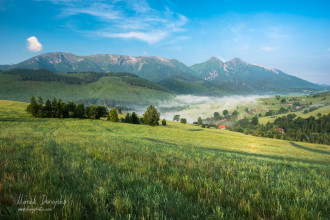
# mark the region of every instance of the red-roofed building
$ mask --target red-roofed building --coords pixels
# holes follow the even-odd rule
[[[217,128],[221,129],[226,130],[226,126],[224,125],[219,125],[219,127]]]

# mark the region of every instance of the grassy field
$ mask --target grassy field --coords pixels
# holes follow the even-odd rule
[[[149,127],[151,126],[113,123],[104,120],[72,119],[34,119],[25,112],[26,103],[7,101],[0,101],[0,218],[43,219],[47,218],[60,219],[76,218],[117,219],[229,219],[325,219],[329,218],[330,176],[330,147],[325,145],[311,144],[253,137],[238,133],[214,129],[204,129],[191,125],[169,122],[167,126]],[[16,204],[21,194],[25,199],[36,200],[35,204],[28,205]],[[42,199],[46,196],[49,200],[65,201],[65,205],[42,204]],[[40,210],[21,211],[22,207],[29,208],[44,208]]]
[[[314,111],[309,112],[307,113],[303,113],[303,111],[295,112],[293,113],[297,115],[297,117],[307,118],[311,116],[315,116],[313,117],[317,118],[317,116],[320,112],[322,115],[326,115],[330,113],[330,106],[324,106],[326,107],[322,107]],[[268,122],[274,122],[276,118],[272,118],[271,116],[266,116],[268,117],[260,117],[259,119],[259,123],[266,124]],[[276,116],[278,117],[284,116],[291,113],[287,113],[285,114],[280,114]]]
[[[86,104],[94,104],[101,105],[115,102],[116,104],[129,105],[135,104],[144,105],[150,104],[152,102],[158,100],[165,100],[175,96],[173,93],[146,88],[145,87],[133,86],[126,83],[118,77],[101,77],[98,81],[83,85],[79,85],[67,84],[59,82],[45,81],[20,81],[18,76],[0,73],[0,99],[23,101],[28,102],[32,96],[41,96],[45,99],[49,98],[52,99],[53,97],[60,98],[64,101],[84,102]],[[80,77],[84,74],[69,74],[72,76]]]

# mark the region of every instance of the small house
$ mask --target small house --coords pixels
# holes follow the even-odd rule
[[[224,125],[219,125],[219,127],[217,128],[224,130],[226,130],[226,126]]]

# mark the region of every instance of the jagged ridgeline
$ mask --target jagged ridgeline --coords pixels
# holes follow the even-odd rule
[[[98,105],[105,104],[109,106],[139,104],[144,105],[149,104],[155,100],[164,100],[169,98],[175,94],[168,89],[157,84],[141,78],[134,74],[125,72],[110,72],[106,73],[90,72],[78,72],[56,73],[46,69],[13,69],[0,72],[0,99],[23,101],[28,102],[31,96],[40,96],[51,99],[53,97],[63,97],[63,101],[69,101],[82,102],[86,104],[96,104]]]

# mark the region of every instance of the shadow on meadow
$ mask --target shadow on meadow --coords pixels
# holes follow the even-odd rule
[[[314,149],[313,149],[299,145],[293,142],[290,142],[291,145],[300,149],[306,150],[311,152],[323,154],[328,155],[330,155],[330,152],[320,150]]]

